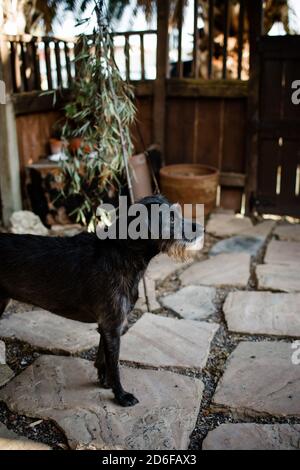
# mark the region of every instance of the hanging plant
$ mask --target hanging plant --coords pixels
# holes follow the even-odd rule
[[[64,197],[75,198],[77,206],[70,215],[76,216],[76,220],[91,228],[96,223],[96,211],[99,204],[106,198],[117,193],[125,180],[124,175],[128,162],[128,157],[132,154],[133,148],[130,131],[136,112],[133,89],[122,77],[114,59],[114,48],[112,36],[103,14],[103,2],[94,0],[98,26],[92,36],[79,35],[77,48],[81,51],[76,57],[76,77],[72,89],[72,98],[65,108],[66,121],[62,131],[63,137],[71,143],[67,152],[67,160],[62,162],[62,184]]]

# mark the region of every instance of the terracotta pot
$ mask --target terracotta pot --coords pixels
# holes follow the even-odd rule
[[[137,201],[145,197],[152,195],[153,191],[152,190],[151,178],[146,156],[142,153],[137,155],[133,156],[129,159],[129,163],[131,171],[133,192],[135,200]]]
[[[179,202],[182,206],[185,204],[204,204],[204,211],[205,215],[210,214],[216,206],[217,190],[219,182],[219,171],[215,168],[209,166],[197,164],[179,164],[163,167],[160,172],[160,180],[161,192],[173,203]],[[193,217],[195,217],[195,211],[193,211]]]
[[[76,153],[78,151],[82,144],[82,138],[78,137],[77,137],[70,139],[69,144],[69,149],[71,153]]]
[[[49,142],[51,153],[51,155],[55,155],[61,153],[64,145],[64,142],[61,140],[53,138],[51,138],[50,137]]]

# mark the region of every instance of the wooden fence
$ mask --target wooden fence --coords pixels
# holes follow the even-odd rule
[[[249,3],[262,6],[262,0],[242,0],[235,5],[234,16],[237,27],[232,26],[233,13],[231,0],[220,2],[213,0],[207,1],[207,15],[204,11],[205,38],[198,23],[200,2],[194,0],[194,42],[190,72],[186,73],[187,68],[182,56],[182,12],[173,28],[178,30],[176,73],[169,57],[170,25],[170,9],[169,0],[157,0],[157,30],[124,32],[113,34],[124,55],[124,78],[133,80],[132,59],[131,41],[134,36],[139,39],[139,50],[140,76],[134,82],[138,110],[137,125],[133,131],[137,151],[141,151],[155,141],[162,147],[165,163],[188,162],[209,164],[221,169],[220,201],[223,207],[240,211],[246,180],[247,122],[249,117],[247,109],[248,91],[248,81],[241,80],[245,63],[249,62],[246,37],[251,29],[246,13]],[[57,38],[13,37],[1,36],[1,51],[3,75],[7,84],[7,91],[12,100],[18,138],[18,150],[21,176],[27,163],[35,162],[42,156],[47,155],[47,145],[53,124],[61,112],[61,107],[68,99],[68,88],[75,75],[74,57],[76,48],[75,41],[63,41]],[[153,42],[159,44],[156,53],[156,78],[150,80],[147,65],[145,43],[149,34],[154,38]],[[228,72],[230,63],[228,57],[229,39],[235,33],[235,76]],[[220,20],[220,14],[223,19],[220,27],[223,35],[222,54],[216,59],[216,16]],[[61,88],[55,107],[50,96],[41,96],[41,90]],[[216,62],[219,68],[221,60],[221,76],[215,79]]]

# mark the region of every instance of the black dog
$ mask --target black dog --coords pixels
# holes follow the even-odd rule
[[[99,379],[102,386],[112,389],[119,404],[123,406],[131,406],[139,402],[133,395],[124,391],[120,381],[119,368],[120,337],[125,330],[127,316],[133,308],[138,298],[138,285],[151,259],[159,253],[164,252],[172,256],[181,257],[185,255],[188,248],[195,243],[202,243],[203,235],[203,227],[193,223],[194,236],[175,240],[174,219],[170,219],[170,239],[164,239],[162,235],[165,222],[160,215],[159,223],[160,235],[158,239],[118,240],[99,240],[96,234],[83,234],[70,238],[43,237],[27,235],[0,234],[0,317],[4,311],[10,299],[32,304],[67,318],[84,322],[98,322],[101,337],[95,366],[98,370]],[[147,209],[148,223],[151,224],[151,206],[169,204],[162,196],[153,196],[140,201]],[[188,222],[182,218],[182,224]]]

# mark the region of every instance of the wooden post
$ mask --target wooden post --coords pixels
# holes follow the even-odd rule
[[[249,23],[250,60],[250,74],[248,100],[248,123],[247,148],[246,173],[247,177],[246,182],[246,213],[250,214],[252,210],[252,203],[256,193],[257,185],[257,174],[258,154],[259,150],[258,145],[259,106],[260,95],[259,91],[260,83],[260,59],[258,47],[260,38],[263,33],[263,0],[246,0],[246,5]]]
[[[6,104],[0,104],[0,184],[2,207],[3,224],[7,225],[13,212],[21,209],[21,194],[20,175],[18,147],[14,106],[12,101],[13,85],[10,63],[10,58],[8,46],[6,41],[0,38],[0,80],[4,81],[6,90]]]
[[[169,33],[168,29],[169,25],[169,15],[170,7],[169,0],[157,0],[157,75],[154,88],[154,114],[153,118],[154,124],[154,137],[155,143],[159,145],[162,152],[163,158],[165,158],[165,137],[166,115],[166,79],[168,75],[168,63],[169,41]]]

